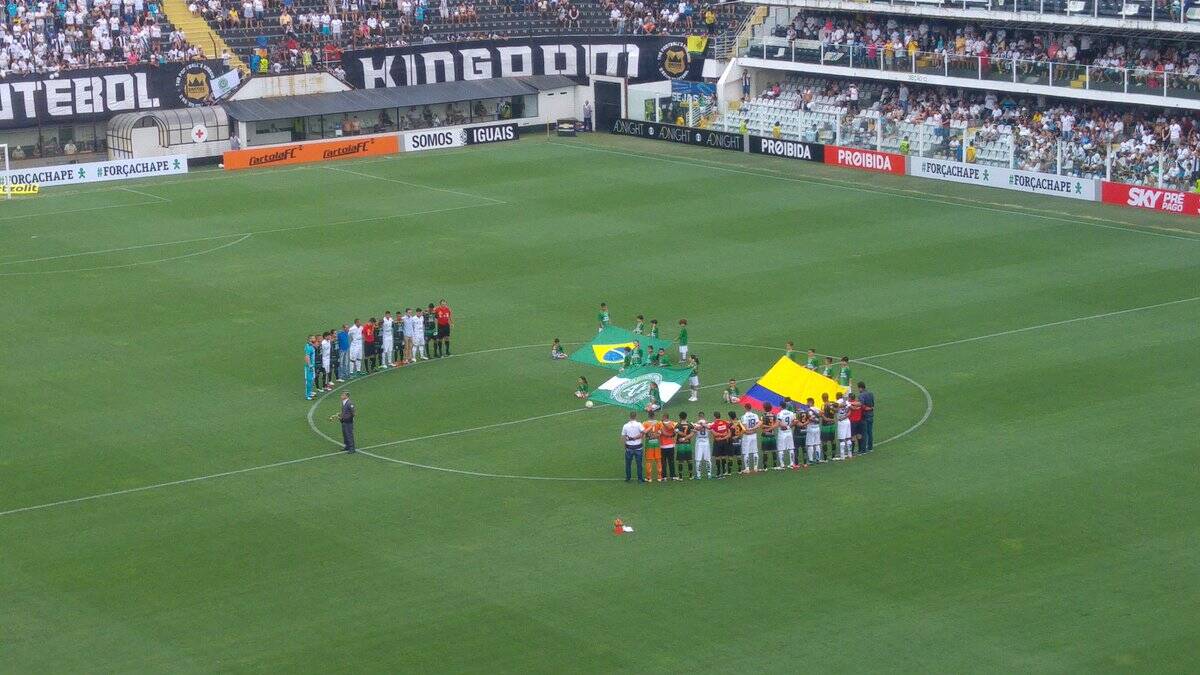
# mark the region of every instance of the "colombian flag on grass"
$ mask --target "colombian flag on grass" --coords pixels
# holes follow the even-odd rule
[[[769,408],[779,410],[785,396],[800,405],[804,405],[807,399],[811,397],[819,406],[822,393],[828,393],[830,400],[834,400],[837,393],[846,391],[835,380],[821,375],[798,364],[784,355],[741,397],[740,402],[744,404],[748,403],[757,409]]]
[[[661,348],[667,349],[672,345],[671,341],[652,338],[648,336],[635,334],[628,330],[609,326],[599,333],[589,342],[571,354],[569,359],[578,362],[618,370],[623,366],[625,354],[635,346],[635,341],[639,342],[644,354],[644,361],[648,362],[651,351]],[[673,358],[678,354],[671,354]]]

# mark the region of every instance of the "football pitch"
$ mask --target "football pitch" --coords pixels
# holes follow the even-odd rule
[[[1194,220],[1145,212],[600,135],[245,172],[198,171],[185,177],[46,191],[0,205],[0,307],[6,323],[0,430],[0,672],[891,671],[908,672],[1191,671],[1200,660],[1199,615],[1200,233]],[[573,347],[594,336],[597,303],[605,301],[617,326],[657,317],[669,338],[686,316],[704,390],[695,405],[681,392],[667,410],[726,411],[719,389],[730,377],[751,382],[781,356],[786,340],[831,356],[847,355],[877,397],[876,452],[841,464],[722,480],[640,485],[622,482],[621,409],[584,407],[571,395],[578,375],[600,384],[610,372],[547,358],[553,337]],[[308,334],[445,297],[455,311],[453,357],[371,375],[346,385],[358,408],[358,455],[338,453],[337,394],[303,400],[303,342]],[[617,516],[636,532],[613,536]]]

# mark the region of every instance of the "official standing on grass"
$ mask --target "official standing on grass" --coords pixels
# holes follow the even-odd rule
[[[341,394],[341,410],[338,416],[338,420],[340,421],[345,451],[348,453],[355,453],[354,424],[356,409],[347,392],[343,391]]]
[[[857,382],[858,394],[858,400],[862,407],[862,414],[861,423],[862,437],[860,451],[869,452],[873,450],[873,418],[875,403],[875,398],[873,393],[868,390],[864,381]]]
[[[643,426],[637,419],[637,412],[630,413],[629,420],[622,428],[621,435],[625,451],[625,465],[626,483],[632,479],[631,464],[635,464],[637,468],[638,483],[644,483],[643,454],[643,439],[644,435]]]

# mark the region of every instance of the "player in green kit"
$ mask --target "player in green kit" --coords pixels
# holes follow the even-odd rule
[[[680,331],[677,339],[680,358],[680,363],[688,361],[688,323],[686,318],[684,318],[679,320]]]
[[[687,412],[679,412],[678,421],[675,426],[677,462],[681,465],[680,476],[686,471],[687,475],[694,476],[693,451],[692,441],[694,437],[694,430],[688,419]]]
[[[669,355],[667,355],[664,348],[659,348],[657,352],[651,357],[651,364],[660,367],[666,368],[671,367],[671,363],[669,359]]]
[[[635,341],[633,348],[626,351],[624,355],[623,366],[621,370],[624,370],[634,366],[641,366],[644,360],[644,353],[639,341]]]
[[[660,337],[659,332],[659,328],[657,319],[651,319],[650,324],[649,336],[656,339]]]
[[[429,302],[423,326],[426,345],[431,345],[437,343],[437,325],[435,317],[435,305]],[[435,352],[435,357],[441,357],[440,352]]]
[[[760,470],[768,470],[768,458],[776,457],[776,431],[778,428],[778,424],[776,416],[769,404],[765,404],[762,420],[761,433],[761,450],[759,456],[759,464]],[[783,468],[777,464],[774,468],[778,469]]]
[[[659,388],[657,382],[650,382],[648,396],[649,401],[646,407],[647,412],[652,413],[662,408],[663,404],[660,394]]]
[[[728,403],[736,403],[740,398],[740,392],[734,379],[730,379],[726,388],[722,393],[723,400]]]
[[[818,358],[814,349],[810,348],[808,351],[805,367],[813,371],[817,371],[819,366]]]
[[[642,314],[638,314],[636,317],[635,327],[634,325],[633,333],[639,335],[644,335],[645,323],[644,317]]]
[[[839,385],[845,388],[850,389],[852,377],[848,356],[843,356],[841,359],[841,366],[837,378]]]
[[[602,332],[604,328],[608,327],[610,324],[610,315],[608,309],[607,303],[602,302],[599,307],[599,311],[597,316],[598,326],[598,332]]]
[[[832,379],[834,376],[833,372],[834,368],[833,357],[826,357],[823,365],[820,370],[821,375]]]
[[[785,345],[785,356],[790,360],[795,360],[794,354],[795,354],[794,341],[787,341]]]
[[[577,381],[577,387],[574,393],[575,397],[581,399],[585,399],[588,397],[590,388],[586,377],[580,376]]]

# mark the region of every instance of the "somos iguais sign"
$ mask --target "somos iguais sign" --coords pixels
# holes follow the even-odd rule
[[[740,134],[651,122],[638,121],[621,118],[613,122],[610,131],[614,134],[640,137],[686,144],[720,148],[729,150],[744,151],[743,138]]]
[[[25,168],[0,173],[6,175],[10,185],[40,186],[38,187],[99,182],[188,173],[188,161],[185,155],[169,155],[156,157]]]
[[[223,155],[224,169],[230,170],[307,163],[392,154],[399,152],[399,143],[395,133],[377,136],[351,137],[337,140],[313,141],[227,151]]]
[[[1016,170],[1005,168],[937,159],[909,157],[909,175],[954,182],[995,187],[1029,193],[1093,201],[1097,198],[1097,180]]]
[[[595,74],[629,78],[633,82],[678,78],[699,79],[704,58],[688,52],[684,43],[676,39],[657,36],[574,36],[566,37],[513,39],[504,41],[483,41],[346,51],[341,61],[348,81],[354,88],[365,89],[423,84],[541,75],[561,75],[580,78]]]
[[[518,126],[514,123],[481,126],[422,130],[403,133],[403,147],[405,152],[412,152],[437,149],[461,147],[467,145],[502,142],[515,140],[519,138]]]
[[[211,97],[211,83],[216,75],[214,68],[220,66],[217,60],[152,66],[145,64],[121,68],[65,70],[58,77],[50,78],[42,75],[10,76],[0,81],[0,129],[17,128],[63,122],[82,122],[104,119],[121,112],[204,105]]]

